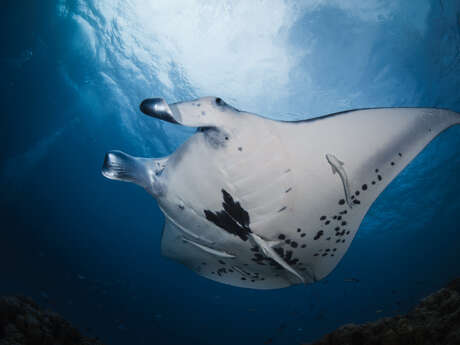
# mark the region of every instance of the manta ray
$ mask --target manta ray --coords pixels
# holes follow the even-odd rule
[[[197,128],[196,132],[170,156],[155,159],[133,157],[120,151],[111,151],[106,154],[101,173],[110,179],[132,182],[142,187],[156,199],[165,219],[161,243],[161,254],[183,264],[203,277],[219,282],[239,287],[257,289],[276,289],[298,284],[315,282],[327,276],[337,265],[347,251],[363,219],[371,205],[387,186],[431,140],[449,127],[460,123],[460,114],[449,110],[430,108],[382,108],[351,110],[300,121],[277,121],[237,109],[217,97],[204,97],[192,101],[168,104],[161,98],[145,99],[140,106],[141,111],[149,116],[175,124]]]

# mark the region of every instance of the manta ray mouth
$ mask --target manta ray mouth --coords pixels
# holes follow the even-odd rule
[[[179,120],[180,116],[174,109],[174,105],[169,106],[164,99],[160,98],[149,98],[151,99],[146,99],[141,102],[140,106],[140,110],[145,114],[152,117],[156,118],[172,123],[177,124],[181,124]]]

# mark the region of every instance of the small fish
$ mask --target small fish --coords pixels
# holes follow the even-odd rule
[[[218,257],[227,258],[235,258],[235,255],[226,252],[222,250],[218,250],[204,245],[196,242],[190,239],[188,239],[184,237],[181,237],[183,241],[192,245],[208,253]]]
[[[343,282],[360,282],[360,280],[356,278],[348,278],[343,280],[345,281]]]
[[[276,262],[282,267],[295,276],[303,283],[306,283],[304,278],[292,267],[277,254],[273,248],[275,246],[279,244],[279,241],[267,241],[263,239],[258,235],[254,233],[250,233],[249,235],[253,240],[257,246],[261,249],[262,253],[269,258],[273,259]]]
[[[350,198],[351,193],[350,188],[348,177],[343,166],[344,166],[344,163],[338,159],[338,158],[331,154],[326,154],[326,158],[328,162],[331,166],[333,174],[337,173],[341,179],[344,190],[345,197],[347,204],[351,209],[352,207],[352,202]]]

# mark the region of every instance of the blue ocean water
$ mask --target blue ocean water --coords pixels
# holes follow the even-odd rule
[[[242,109],[280,119],[308,118],[343,110],[368,107],[415,106],[444,107],[460,112],[460,2],[452,0],[406,2],[373,0],[360,5],[352,1],[283,1],[263,2],[145,1],[46,0],[21,2],[2,1],[0,27],[1,149],[0,168],[1,187],[0,294],[26,294],[62,315],[88,334],[98,336],[107,344],[259,344],[271,339],[273,344],[299,343],[317,338],[343,324],[363,322],[408,311],[418,300],[460,274],[460,226],[457,219],[460,208],[460,125],[439,135],[388,187],[371,208],[344,259],[328,277],[316,284],[269,291],[241,289],[212,282],[160,256],[160,237],[164,219],[154,199],[135,186],[107,181],[99,172],[105,152],[117,148],[135,155],[157,157],[173,152],[193,131],[142,116],[137,107],[143,98],[164,97],[169,103],[213,94]],[[354,277],[360,282],[344,281]]]

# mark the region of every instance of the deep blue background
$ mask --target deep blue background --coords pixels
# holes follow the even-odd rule
[[[460,126],[451,128],[433,141],[382,194],[369,211],[348,253],[333,273],[317,284],[270,291],[240,289],[211,282],[160,256],[160,235],[164,219],[154,200],[137,186],[107,181],[99,174],[105,151],[118,148],[135,155],[158,156],[171,152],[192,132],[139,115],[137,105],[144,97],[163,96],[170,102],[215,93],[239,107],[276,118],[305,118],[352,108],[386,106],[435,106],[460,111],[460,4],[456,1],[381,2],[371,1],[359,8],[351,2],[313,1],[309,5],[275,1],[258,9],[263,13],[244,12],[244,3],[231,2],[226,13],[216,4],[211,18],[199,1],[184,3],[185,19],[203,12],[211,30],[194,32],[196,19],[172,32],[178,5],[147,5],[148,1],[45,1],[1,2],[0,39],[0,108],[0,184],[1,229],[0,246],[0,294],[26,294],[57,311],[87,333],[98,336],[108,344],[259,344],[272,337],[274,344],[299,343],[317,338],[341,324],[362,322],[409,310],[418,300],[460,274]],[[286,14],[281,18],[266,16],[263,10]],[[205,71],[199,59],[215,61]],[[226,19],[235,25],[229,30],[227,25],[217,26]],[[343,281],[351,277],[359,278],[358,284]],[[248,37],[232,36],[233,31],[246,33]],[[161,19],[166,21],[160,28],[153,25]],[[275,24],[262,27],[267,20]]]

